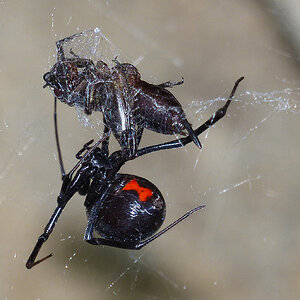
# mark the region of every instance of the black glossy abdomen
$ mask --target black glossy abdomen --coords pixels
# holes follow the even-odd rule
[[[104,201],[100,209],[96,225],[94,229],[101,237],[116,241],[141,241],[154,234],[160,227],[164,221],[166,209],[164,200],[162,195],[155,185],[143,178],[137,176],[125,174],[118,174],[115,182],[114,182],[112,191]],[[87,214],[89,215],[91,208],[87,208]]]

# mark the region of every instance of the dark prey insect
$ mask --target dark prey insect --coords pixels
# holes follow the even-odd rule
[[[92,60],[78,57],[71,49],[70,52],[71,58],[67,58],[63,48],[65,43],[82,34],[82,32],[63,39],[56,43],[57,49],[57,61],[50,71],[44,74],[44,79],[46,83],[44,87],[49,86],[53,91],[54,96],[62,102],[72,106],[76,106],[84,110],[85,113],[89,115],[94,111],[100,111],[103,113],[104,123],[113,133],[120,145],[122,150],[130,157],[134,157],[141,139],[144,128],[163,134],[177,134],[186,135],[186,131],[197,146],[201,149],[201,144],[186,117],[180,104],[174,96],[167,88],[182,84],[183,80],[175,83],[167,82],[157,85],[151,84],[141,80],[141,76],[136,67],[131,64],[118,62],[116,58],[114,61],[115,65],[111,68],[104,62],[100,60],[95,65]]]
[[[116,151],[109,156],[108,149],[107,135],[91,147],[92,140],[88,143],[78,152],[76,157],[80,160],[76,165],[67,175],[63,175],[63,181],[60,193],[57,199],[57,206],[44,230],[43,234],[39,237],[33,250],[27,261],[26,266],[29,269],[53,255],[51,254],[39,260],[35,260],[42,246],[49,237],[54,228],[57,221],[66,205],[76,192],[86,196],[84,204],[86,208],[88,219],[88,224],[84,236],[84,240],[93,245],[106,245],[120,248],[133,249],[140,249],[160,236],[196,211],[202,209],[204,205],[199,206],[191,210],[175,221],[157,233],[165,218],[165,203],[162,195],[156,186],[146,179],[133,175],[119,173],[120,168],[130,159],[123,151]],[[191,142],[193,138],[189,136],[184,138],[161,144],[150,146],[137,150],[135,158],[157,151],[182,147]],[[235,84],[230,96],[223,107],[219,109],[203,124],[194,131],[197,136],[224,117],[242,77]],[[94,237],[94,232],[99,233],[98,237]],[[102,143],[101,148],[97,147]]]

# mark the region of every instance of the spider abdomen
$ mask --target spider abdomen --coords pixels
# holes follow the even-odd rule
[[[164,221],[166,209],[164,200],[162,195],[156,186],[149,181],[143,178],[137,176],[125,174],[118,174],[113,184],[112,192],[106,198],[100,207],[95,227],[95,231],[103,238],[115,241],[125,242],[141,241],[154,234],[160,227]],[[91,207],[87,207],[87,214],[90,215]]]

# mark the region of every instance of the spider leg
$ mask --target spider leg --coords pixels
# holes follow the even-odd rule
[[[46,226],[42,235],[40,235],[33,250],[28,259],[26,263],[26,268],[30,269],[36,265],[49,258],[54,254],[49,254],[49,255],[39,260],[36,260],[38,254],[42,246],[47,240],[52,232],[63,210],[67,203],[80,188],[85,185],[86,181],[89,180],[89,172],[91,172],[89,165],[85,165],[78,171],[71,181],[69,174],[65,175],[60,193],[57,199],[57,206],[54,211],[49,221]]]
[[[57,99],[55,96],[54,101],[54,119],[55,135],[56,145],[58,153],[58,156],[60,168],[62,179],[63,181],[66,175],[63,163],[62,155],[60,146],[59,137],[58,129],[57,116]]]
[[[158,86],[162,88],[172,88],[174,86],[180,85],[184,83],[184,78],[182,77],[181,81],[175,82],[169,81],[162,83],[156,86]]]
[[[101,195],[99,199],[93,204],[88,200],[85,201],[85,205],[93,205],[88,221],[88,223],[84,236],[84,240],[88,242],[89,243],[94,244],[93,240],[96,239],[93,237],[93,233],[95,225],[97,221],[98,216],[98,212],[102,203],[105,199],[109,191],[109,186],[107,185],[104,192],[102,189],[100,196]]]
[[[55,96],[54,101],[54,118],[55,136],[57,149],[61,173],[63,182],[65,182],[66,177],[67,178],[71,179],[70,178],[74,172],[82,163],[91,152],[102,142],[106,140],[109,136],[109,130],[106,132],[105,130],[105,135],[101,138],[99,140],[94,146],[90,148],[87,152],[80,160],[70,172],[66,175],[64,167],[63,162],[60,144],[59,139],[58,127],[57,118],[57,99]],[[88,145],[92,143],[94,141],[89,141],[91,142],[86,143],[82,149],[76,154],[76,157],[81,155],[85,150],[88,150]]]
[[[73,174],[78,168],[81,165],[88,160],[89,155],[98,147],[100,143],[104,142],[109,136],[109,132],[106,136],[104,136],[97,141],[92,147],[88,147],[87,151],[81,158],[68,174],[65,177],[70,179],[73,175]],[[84,146],[88,144],[93,142],[93,140],[90,141],[84,145]],[[80,155],[82,150],[82,148],[79,152]]]
[[[47,240],[52,232],[63,210],[67,203],[73,196],[77,191],[83,193],[89,188],[87,186],[94,169],[93,165],[91,168],[89,164],[83,165],[88,156],[92,153],[98,145],[108,137],[105,136],[99,140],[93,147],[89,148],[89,146],[93,141],[86,143],[81,151],[88,151],[83,155],[81,159],[75,166],[68,174],[64,174],[63,179],[62,177],[63,182],[60,193],[57,199],[57,206],[45,228],[43,233],[38,239],[35,246],[26,263],[26,268],[30,269],[36,265],[51,257],[54,254],[50,254],[42,259],[36,261],[37,256],[42,246]],[[81,164],[81,167],[72,180],[72,175]],[[120,163],[120,168],[122,165]]]
[[[42,246],[47,240],[52,232],[66,204],[69,199],[63,199],[65,200],[60,202],[58,198],[58,204],[49,221],[46,226],[42,235],[40,235],[33,250],[28,259],[26,263],[26,269],[30,269],[36,265],[53,256],[53,254],[52,253],[45,257],[39,260],[36,260],[38,254]],[[62,191],[66,185],[67,184],[63,184]]]
[[[83,148],[77,152],[76,156],[75,154],[76,159],[81,160],[83,158],[82,154],[86,151],[90,150],[91,149],[90,145],[95,141],[93,139],[83,145]]]
[[[165,233],[166,232],[185,219],[195,212],[204,208],[205,204],[200,206],[196,207],[185,214],[162,230],[155,234],[149,238],[143,241],[118,241],[110,240],[102,238],[94,238],[93,235],[93,231],[94,223],[96,222],[97,218],[98,217],[93,217],[91,221],[89,218],[89,224],[86,231],[84,238],[85,241],[93,245],[105,245],[120,248],[138,250],[140,249],[154,240]]]
[[[213,125],[225,116],[228,108],[235,94],[237,88],[239,84],[244,78],[243,76],[236,81],[229,97],[224,106],[217,110],[205,123],[200,126],[195,130],[194,131],[196,135],[197,136],[202,133]],[[192,141],[192,139],[190,136],[183,138],[164,143],[151,146],[145,147],[137,151],[136,156],[137,157],[153,152],[160,151],[160,150],[173,149],[183,147],[188,144]]]
[[[179,223],[187,218],[192,214],[197,211],[202,209],[206,206],[205,205],[201,205],[201,206],[196,207],[186,213],[182,216],[176,220],[160,231],[149,238],[136,244],[134,249],[140,249],[160,236],[175,226]]]
[[[53,256],[53,254],[52,253],[42,259],[36,261],[36,258],[42,246],[47,240],[53,230],[54,227],[62,211],[62,207],[57,207],[51,217],[49,221],[44,230],[44,232],[38,239],[35,246],[26,263],[26,268],[29,269],[49,258]]]

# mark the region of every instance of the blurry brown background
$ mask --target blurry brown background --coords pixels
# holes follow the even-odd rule
[[[0,299],[279,299],[300,299],[300,271],[299,130],[299,88],[300,79],[299,64],[300,50],[299,1],[261,1],[215,0],[187,1],[183,0],[147,1],[84,0],[80,1],[27,1],[1,0],[0,5],[0,126],[1,148],[0,177],[0,237]],[[159,186],[167,202],[167,214],[166,225],[193,207],[205,203],[206,209],[193,216],[139,252],[103,247],[93,247],[82,241],[86,220],[82,197],[76,196],[68,205],[52,235],[41,251],[41,256],[54,252],[55,256],[30,271],[25,269],[25,263],[38,236],[42,231],[56,205],[56,197],[61,185],[55,145],[52,115],[53,97],[48,89],[42,89],[42,76],[55,61],[55,41],[71,34],[98,26],[116,48],[121,50],[121,58],[130,62],[139,62],[138,67],[145,79],[156,82],[185,79],[185,84],[172,90],[185,109],[194,126],[201,125],[223,102],[217,99],[227,97],[236,79],[242,75],[246,77],[238,89],[236,100],[229,109],[228,116],[200,137],[204,148],[201,152],[193,145],[181,149],[150,155],[129,163],[121,170],[145,177]],[[65,165],[69,170],[76,162],[74,155],[85,141],[97,136],[94,129],[81,127],[75,110],[60,104],[59,111],[60,131]],[[143,138],[143,145],[164,141],[169,137],[146,133]]]

